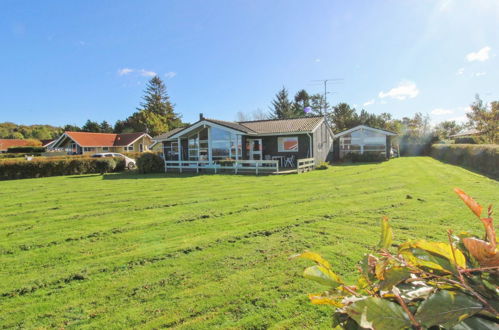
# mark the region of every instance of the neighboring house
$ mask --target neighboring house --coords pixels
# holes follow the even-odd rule
[[[343,159],[348,153],[356,153],[360,154],[369,153],[373,153],[384,154],[388,158],[390,157],[391,149],[391,137],[398,135],[395,133],[362,125],[360,125],[335,135],[334,160]]]
[[[50,149],[53,144],[54,144],[56,140],[52,139],[47,139],[49,140],[40,140],[40,141],[42,144],[42,146],[48,149]]]
[[[155,143],[162,143],[165,160],[200,161],[214,162],[227,159],[238,160],[257,160],[274,159],[281,160],[285,157],[291,157],[295,159],[314,158],[316,163],[327,160],[333,141],[333,134],[322,116],[313,116],[293,119],[248,121],[242,122],[231,122],[205,118],[200,113],[200,119],[194,124],[168,132],[154,138]]]
[[[51,145],[50,149],[55,150],[63,150],[70,154],[82,154],[104,152],[144,152],[149,150],[149,146],[152,142],[152,137],[145,133],[121,133],[123,134],[105,133],[73,132],[68,131],[64,133]]]
[[[0,139],[0,153],[6,153],[9,148],[16,147],[32,146],[33,144],[33,140],[13,139]]]
[[[451,138],[471,137],[481,135],[481,132],[476,129],[468,129],[470,130],[465,130],[453,135],[450,135]]]

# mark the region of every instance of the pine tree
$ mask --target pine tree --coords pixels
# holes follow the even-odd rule
[[[174,112],[174,106],[170,101],[164,82],[158,77],[158,76],[154,76],[148,83],[143,98],[144,102],[141,103],[137,113],[135,113],[127,119],[128,124],[136,131],[144,131],[152,135],[157,135],[178,127],[182,125],[180,116]]]
[[[293,118],[293,104],[289,99],[288,90],[284,86],[276,95],[276,97],[272,104],[270,116],[275,119],[280,119]]]

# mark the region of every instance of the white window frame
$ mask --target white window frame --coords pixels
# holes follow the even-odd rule
[[[299,137],[297,136],[289,136],[285,137],[278,137],[278,152],[286,153],[293,152],[299,152]],[[291,138],[296,139],[297,145],[297,146],[296,150],[285,150],[284,147],[284,141],[285,139],[289,139]]]

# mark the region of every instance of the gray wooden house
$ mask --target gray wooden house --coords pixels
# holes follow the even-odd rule
[[[176,129],[158,136],[154,138],[155,143],[162,143],[165,160],[170,162],[172,168],[178,168],[179,162],[186,163],[200,167],[211,167],[215,164],[232,161],[234,162],[255,161],[259,163],[267,161],[277,161],[280,168],[295,167],[299,159],[313,159],[315,164],[328,159],[333,143],[333,133],[322,116],[309,116],[301,118],[292,119],[233,122],[205,118],[201,113],[198,121],[186,127]]]

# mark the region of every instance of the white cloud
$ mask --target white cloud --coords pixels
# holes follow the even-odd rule
[[[137,69],[127,68],[123,68],[118,70],[118,75],[121,76],[127,75],[133,73],[135,73],[141,76],[148,77],[153,77],[157,75],[157,73],[153,71],[149,71],[144,69]]]
[[[364,105],[362,106],[366,107],[375,103],[375,99],[372,99],[368,101],[362,104]]]
[[[315,61],[317,63],[321,61],[321,59],[320,58],[316,58]]]
[[[485,61],[489,59],[489,53],[491,49],[491,47],[487,46],[476,52],[472,52],[466,55],[466,59],[470,62],[477,61],[481,61],[481,62]]]
[[[385,92],[381,91],[378,96],[381,98],[385,98],[387,97],[394,98],[400,100],[404,100],[408,98],[412,98],[416,97],[419,93],[419,90],[414,82],[408,81],[402,81],[398,86],[393,88],[387,92]]]
[[[122,76],[125,75],[132,73],[135,70],[128,68],[125,68],[118,70],[118,75]]]
[[[461,116],[448,119],[451,121],[455,121],[460,123],[464,123],[468,121],[468,120],[467,116],[463,115],[465,116]]]
[[[475,73],[475,76],[478,77],[486,75],[486,72],[479,72]]]
[[[456,73],[456,75],[462,75],[463,74],[465,69],[462,67],[461,69],[460,67]]]
[[[431,111],[432,116],[433,115],[442,115],[451,114],[455,111],[451,109],[447,109],[437,108]]]
[[[157,75],[157,73],[153,71],[149,71],[142,69],[138,71],[141,76],[149,77],[153,77]]]
[[[167,72],[166,74],[165,72],[165,77],[168,79],[170,79],[176,76],[178,74],[175,72]]]

